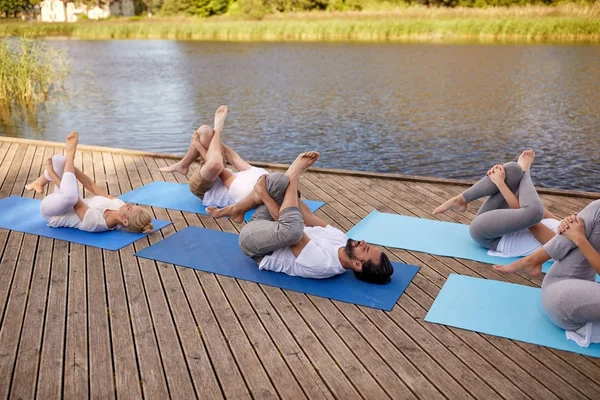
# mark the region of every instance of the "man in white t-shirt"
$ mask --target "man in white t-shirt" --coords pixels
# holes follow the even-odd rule
[[[241,229],[239,240],[240,246],[244,254],[254,259],[262,269],[285,273],[289,275],[318,279],[328,278],[343,273],[349,269],[353,271],[356,277],[364,281],[381,284],[389,282],[393,270],[393,266],[381,248],[364,242],[348,239],[345,233],[329,225],[315,215],[310,210],[298,197],[298,181],[303,172],[315,163],[319,156],[319,152],[308,152],[300,154],[286,173],[274,173],[260,178],[255,187],[256,194],[263,203],[257,209],[250,222]]]
[[[241,157],[236,152],[221,141],[221,137],[224,126],[224,122],[228,111],[226,106],[222,106],[215,112],[215,125],[214,129],[208,125],[202,125],[192,136],[191,144],[185,156],[177,163],[159,169],[164,172],[176,172],[186,175],[189,171],[189,167],[196,159],[200,159],[201,167],[195,171],[190,180],[190,191],[200,199],[205,206],[217,206],[222,207],[234,204],[245,198],[253,189],[255,183],[260,176],[268,174],[266,170],[252,166]],[[225,166],[228,161],[238,172],[234,172]]]

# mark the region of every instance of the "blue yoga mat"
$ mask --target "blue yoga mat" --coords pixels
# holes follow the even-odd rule
[[[190,192],[189,184],[184,184],[160,181],[156,181],[119,196],[120,199],[126,202],[135,203],[144,205],[164,208],[207,215],[206,207],[202,205],[202,201]],[[314,212],[326,203],[320,201],[304,200],[305,204]],[[245,216],[245,222],[249,221],[255,210],[249,210]]]
[[[70,228],[53,228],[48,226],[46,220],[40,215],[40,200],[12,196],[0,200],[0,228],[42,236],[109,250],[118,250],[146,236],[146,234],[125,232],[116,230],[96,233],[92,233]],[[153,219],[154,231],[161,229],[172,222]]]
[[[348,232],[348,237],[357,240],[364,240],[370,243],[391,247],[423,252],[436,255],[460,258],[478,261],[491,264],[507,265],[519,259],[517,258],[506,258],[487,255],[487,250],[479,245],[471,239],[468,225],[384,213],[373,211]],[[547,271],[553,263],[548,262],[543,265],[543,272]]]
[[[565,331],[552,323],[543,312],[541,305],[541,289],[497,281],[451,274],[441,290],[424,321],[445,325],[539,345],[600,358],[600,344],[593,344],[584,349],[566,338]]]
[[[282,273],[260,270],[255,262],[242,254],[238,242],[238,235],[224,232],[195,227],[189,227],[135,254],[138,256],[154,260],[259,283],[355,304],[386,310],[391,310],[419,269],[417,266],[395,263],[391,282],[384,285],[368,284],[357,279],[351,271],[331,278],[320,280],[290,276]]]

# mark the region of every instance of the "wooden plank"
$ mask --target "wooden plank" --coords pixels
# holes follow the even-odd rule
[[[374,325],[364,318],[360,321],[363,325],[359,327],[351,322],[345,314],[341,312],[339,308],[344,308],[351,314],[355,311],[355,315],[360,313],[357,309],[361,308],[347,303],[337,302],[314,296],[308,296],[313,305],[320,313],[325,321],[331,325],[331,330],[336,330],[335,334],[340,336],[350,351],[355,355],[359,362],[374,378],[390,398],[409,398],[415,396],[431,398],[445,398],[442,394],[415,369],[401,353],[397,351],[389,341],[379,333]],[[328,328],[322,329],[315,327],[313,331],[321,331],[324,335],[328,335]],[[404,383],[405,375],[408,375],[407,383]],[[370,389],[364,397],[370,397]]]
[[[160,355],[147,300],[136,258],[133,255],[132,246],[128,246],[119,251],[121,262],[123,279],[125,286],[133,332],[139,369],[141,378],[142,394],[152,395],[158,398],[167,398],[169,394],[164,369]],[[110,194],[115,196],[121,194],[112,154],[103,153],[103,159]],[[115,276],[116,272],[112,271],[110,276]],[[115,285],[118,293],[118,284]]]
[[[136,258],[139,265],[141,275],[157,340],[170,395],[176,398],[189,398],[196,395],[189,373],[189,369],[185,360],[171,313],[157,270],[157,265],[154,261],[140,258]],[[139,187],[139,176],[128,174],[126,164],[121,155],[113,156],[121,190],[125,192],[131,190],[132,186]],[[138,251],[147,246],[149,240],[143,239],[134,244],[134,250]],[[156,233],[149,236],[157,236],[160,234]]]
[[[0,359],[0,399],[8,396],[15,363],[27,299],[27,295],[34,261],[34,253],[30,249],[37,248],[37,237],[16,232],[11,232],[7,244],[7,251],[3,254],[0,266],[3,272],[0,276],[0,293],[2,316],[0,320],[0,354],[6,355]],[[28,148],[22,147],[17,150],[14,161],[8,171],[2,187],[2,192],[8,194],[21,194],[26,181],[35,150],[35,145]]]
[[[13,376],[10,397],[24,399],[33,398],[35,394],[40,356],[49,279],[50,267],[52,257],[53,239],[39,238],[39,244],[35,252],[35,261],[32,278],[28,293],[28,299],[16,361],[15,370]],[[12,299],[18,294],[11,294]]]
[[[298,383],[308,398],[313,399],[325,398],[329,399],[333,398],[326,384],[320,376],[304,352],[300,344],[295,341],[293,336],[261,290],[259,285],[255,283],[247,281],[239,281],[240,286],[246,295],[256,314],[278,348],[279,351],[289,367]]]
[[[61,397],[63,389],[63,366],[65,338],[68,280],[69,242],[55,240],[52,252],[52,262],[45,323],[44,324],[44,336],[42,345],[36,397],[43,399],[55,399]]]
[[[43,324],[52,247],[52,239],[40,238],[39,246],[36,253],[32,279],[30,285],[24,323],[21,334],[11,389],[11,396],[19,398],[31,398],[35,392],[39,355],[41,345]],[[45,148],[40,146],[36,148],[30,167],[28,180],[33,180],[39,175]],[[34,192],[28,191],[23,196],[29,198],[33,197]]]
[[[187,296],[193,314],[207,351],[223,392],[226,398],[251,398],[250,393],[243,379],[238,366],[225,337],[207,300],[204,288],[200,284],[198,276],[204,274],[188,268],[176,268]],[[145,159],[149,171],[154,179],[162,176],[154,159]]]
[[[121,263],[118,252],[104,250],[102,253],[103,257],[103,270],[106,287],[107,311],[109,319],[110,337],[112,352],[112,363],[114,367],[114,384],[117,398],[134,399],[142,397],[139,371],[137,363],[131,323],[121,268]],[[96,184],[108,192],[108,186],[106,181],[104,165],[101,152],[93,152],[93,158],[94,176]]]
[[[176,269],[166,263],[157,263],[159,275],[164,287],[165,292],[180,340],[185,359],[188,366],[191,378],[198,397],[203,398],[215,398],[223,396],[217,379],[204,345],[201,334],[191,312],[191,310]],[[125,157],[125,161],[128,168],[131,181],[134,186],[150,183],[152,179],[143,159],[136,157],[132,159]],[[155,209],[157,218],[169,219],[167,212],[163,209]],[[184,229],[187,225],[181,216],[174,225],[178,229]],[[158,243],[163,237],[159,235],[150,235],[150,244]]]
[[[108,314],[109,310],[105,288],[105,284],[103,252],[101,249],[86,246],[86,261],[88,266],[87,277],[88,319],[90,398],[110,399],[115,397],[114,372],[113,374]],[[95,173],[92,155],[89,151],[80,151],[83,161],[83,172],[95,182]],[[86,197],[92,197],[92,193],[86,191]]]
[[[263,285],[261,287],[271,305],[302,348],[310,361],[328,387],[335,398],[359,398],[361,396],[357,390],[342,370],[339,364],[331,357],[329,353],[295,308],[293,304],[281,289]]]
[[[89,390],[88,347],[86,277],[85,246],[70,242],[69,257],[68,294],[67,301],[67,317],[64,374],[64,397],[68,399],[77,399],[88,398]]]
[[[305,394],[278,350],[271,339],[271,335],[278,333],[276,332],[269,334],[265,329],[242,291],[234,279],[226,277],[219,276],[218,280],[222,289],[238,319],[244,332],[255,351],[262,365],[274,386],[279,397],[286,399],[299,399],[306,398]]]

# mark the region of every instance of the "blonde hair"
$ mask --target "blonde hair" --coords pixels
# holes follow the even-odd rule
[[[139,212],[131,214],[129,218],[128,230],[134,232],[141,232],[146,234],[153,231],[152,218],[149,212],[142,208]]]

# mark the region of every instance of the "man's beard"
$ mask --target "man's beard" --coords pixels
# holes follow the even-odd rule
[[[344,248],[344,250],[347,256],[351,259],[357,258],[355,256],[355,245],[353,245],[357,242],[352,239],[348,239],[346,244]]]

